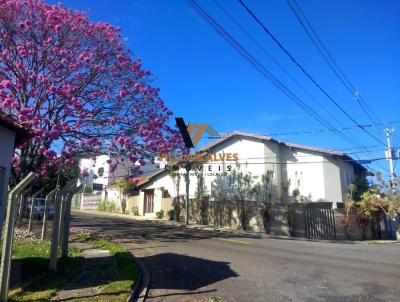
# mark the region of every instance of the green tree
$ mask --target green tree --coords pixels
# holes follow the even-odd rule
[[[136,186],[136,184],[132,181],[129,179],[120,179],[116,184],[120,194],[121,203],[121,207],[122,213],[125,213],[126,211],[126,203],[127,195],[135,190]]]

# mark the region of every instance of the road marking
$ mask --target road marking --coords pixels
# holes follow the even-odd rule
[[[250,242],[240,240],[225,238],[215,238],[222,241],[232,242],[231,243],[243,244],[247,245],[245,244],[250,244]]]

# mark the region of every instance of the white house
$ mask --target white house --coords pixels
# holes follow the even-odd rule
[[[0,229],[2,226],[5,206],[6,202],[5,201],[9,180],[10,175],[11,161],[14,154],[14,150],[16,146],[28,139],[30,135],[28,131],[15,121],[0,113],[0,179]]]
[[[80,160],[79,167],[81,172],[85,171],[88,175],[83,178],[86,187],[92,190],[94,194],[98,196],[97,198],[88,196],[85,197],[91,205],[86,204],[86,206],[93,209],[97,208],[96,204],[101,200],[107,200],[116,203],[117,207],[121,208],[120,201],[121,203],[121,195],[115,184],[131,173],[131,169],[135,166],[140,166],[139,162],[133,163],[127,160],[123,162],[118,163],[115,171],[111,172],[111,166],[115,161],[108,155],[100,155],[88,158],[84,158]],[[149,175],[159,170],[159,165],[157,164],[146,163],[141,169],[143,176]],[[82,204],[82,208],[86,207]]]
[[[365,168],[347,155],[340,152],[288,143],[276,140],[271,137],[239,132],[232,132],[200,149],[196,154],[205,154],[206,160],[200,164],[191,164],[189,194],[191,199],[197,195],[199,174],[201,176],[204,184],[203,191],[212,198],[227,194],[237,184],[234,175],[240,173],[251,176],[252,186],[263,181],[263,175],[269,174],[271,178],[270,186],[274,194],[271,198],[278,201],[284,200],[294,202],[302,200],[313,201],[319,201],[342,202],[350,183],[354,181],[356,177],[366,172]],[[186,171],[183,167],[171,174],[171,160],[167,160],[165,168],[154,173],[145,178],[141,178],[138,188],[140,192],[136,198],[136,202],[140,215],[152,216],[161,209],[168,210],[171,206],[171,198],[181,195],[185,195],[185,176]]]

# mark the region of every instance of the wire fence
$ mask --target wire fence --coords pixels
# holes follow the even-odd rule
[[[33,273],[43,274],[47,271],[56,271],[58,258],[68,256],[69,222],[72,196],[80,190],[83,186],[77,186],[77,179],[72,180],[62,188],[57,188],[49,192],[44,193],[42,189],[32,192],[30,185],[34,177],[30,174],[8,193],[7,202],[7,209],[3,226],[1,241],[2,249],[0,273],[0,296],[2,301],[7,301],[10,295],[18,294],[27,285],[26,281],[34,279]]]
[[[50,253],[50,244],[53,227],[54,211],[55,198],[48,198],[46,203],[46,197],[38,195],[36,196],[22,194],[24,195],[19,197],[17,210],[14,215],[15,226],[13,236],[13,246],[9,282],[9,290],[16,289],[21,287],[30,267],[34,261],[49,261]],[[47,253],[42,254],[42,259],[35,259],[34,255],[36,250],[44,247],[48,247]],[[29,257],[30,253],[33,256]]]

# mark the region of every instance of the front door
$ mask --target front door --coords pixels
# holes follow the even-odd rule
[[[154,199],[154,190],[147,190],[145,191],[144,192],[144,214],[149,213],[153,213]]]

